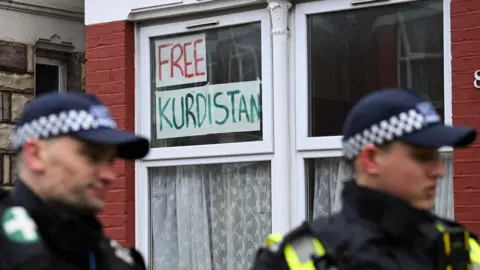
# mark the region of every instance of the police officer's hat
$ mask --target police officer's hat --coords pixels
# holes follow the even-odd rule
[[[142,158],[148,154],[149,150],[149,143],[148,139],[134,134],[130,132],[117,130],[115,121],[112,118],[105,105],[93,94],[77,93],[49,93],[38,97],[27,104],[12,137],[12,143],[14,151],[19,151],[27,141],[34,138],[41,139],[46,139],[68,135],[83,141],[100,144],[117,146],[118,153],[118,157],[131,160]]]
[[[424,147],[439,148],[444,146],[459,147],[466,147],[474,141],[477,133],[475,129],[464,127],[455,127],[445,125],[430,101],[415,90],[407,89],[384,89],[370,94],[359,101],[349,113],[343,127],[343,152],[346,159],[353,160],[358,155],[364,146],[368,144],[383,145],[396,140],[405,142],[409,144]]]

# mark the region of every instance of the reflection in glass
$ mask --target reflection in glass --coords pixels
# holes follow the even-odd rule
[[[443,1],[439,0],[406,3],[308,16],[309,42],[309,136],[329,136],[340,135],[343,122],[348,112],[357,101],[370,92],[381,88],[396,87],[413,88],[419,90],[431,99],[440,115],[444,116],[443,76]]]
[[[255,117],[256,121],[260,121],[260,130],[243,132],[236,132],[220,133],[215,134],[215,132],[199,135],[191,135],[185,133],[182,137],[162,139],[154,139],[157,138],[155,91],[173,91],[195,87],[204,86],[208,84],[213,85],[261,80],[261,22],[247,24],[204,31],[197,34],[205,34],[206,69],[208,77],[206,81],[176,85],[156,88],[155,78],[156,74],[155,60],[155,49],[154,45],[156,41],[185,36],[187,35],[156,38],[151,40],[151,52],[152,66],[151,71],[152,81],[151,96],[152,104],[151,108],[152,116],[152,147],[164,147],[228,143],[252,141],[258,141],[262,140],[262,132],[261,89],[260,90],[260,96],[257,95],[257,101],[247,100],[237,103],[243,107],[243,117]],[[237,107],[235,112],[241,117],[239,110],[242,109]],[[188,36],[196,34],[188,33]],[[233,117],[233,113],[230,113],[230,117]],[[205,102],[209,102],[207,97]],[[227,97],[230,101],[231,96]]]

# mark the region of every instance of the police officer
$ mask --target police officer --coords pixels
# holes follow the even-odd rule
[[[347,117],[343,131],[343,155],[353,167],[355,177],[345,184],[342,194],[342,208],[339,213],[318,219],[310,223],[306,222],[286,235],[273,234],[268,237],[266,246],[258,251],[252,270],[275,269],[279,270],[346,269],[393,270],[397,269],[412,270],[420,269],[467,270],[480,265],[480,250],[476,236],[458,223],[438,217],[431,213],[433,205],[437,179],[445,174],[438,150],[441,146],[466,147],[475,140],[476,131],[470,128],[445,126],[430,102],[414,90],[386,89],[369,94],[356,104]]]
[[[16,164],[18,176],[14,189],[10,192],[2,192],[0,196],[0,270],[7,270],[136,270],[147,269],[142,256],[134,249],[123,248],[119,243],[105,236],[101,223],[95,216],[103,210],[108,188],[117,180],[114,172],[113,163],[116,158],[132,160],[144,157],[149,152],[149,140],[124,131],[118,131],[107,109],[94,95],[77,93],[53,93],[43,95],[32,101],[26,106],[12,137],[13,147],[17,154]]]

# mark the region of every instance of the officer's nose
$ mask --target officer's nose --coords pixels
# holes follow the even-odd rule
[[[114,166],[111,164],[102,164],[98,165],[97,175],[99,179],[100,179],[108,185],[111,185],[115,178]]]
[[[443,164],[441,160],[439,160],[435,162],[435,163],[432,167],[430,172],[432,176],[436,178],[443,177],[445,173],[445,169]]]

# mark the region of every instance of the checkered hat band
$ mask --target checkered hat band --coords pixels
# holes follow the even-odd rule
[[[428,123],[424,116],[414,109],[392,116],[388,119],[384,120],[379,123],[373,125],[359,133],[358,133],[343,141],[343,154],[348,159],[353,159],[358,155],[365,145],[370,144],[382,145],[390,142],[396,139],[422,129],[429,124]]]
[[[55,114],[51,114],[47,116],[43,116],[22,125],[17,128],[11,138],[13,149],[17,150],[23,146],[25,142],[31,139],[45,139],[75,132],[95,129],[105,125],[97,120],[95,116],[84,110],[70,110]]]

